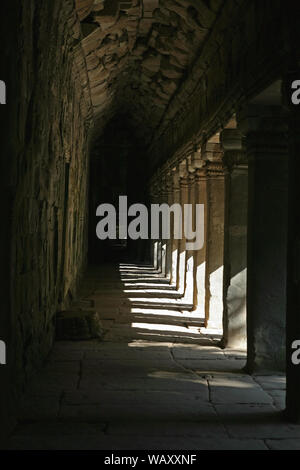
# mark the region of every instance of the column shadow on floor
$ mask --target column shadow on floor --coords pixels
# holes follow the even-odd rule
[[[153,300],[174,303],[173,290],[168,290],[168,283],[155,272],[153,278],[150,266],[122,265],[90,267],[81,285],[79,298],[70,308],[83,314],[97,313],[101,323],[101,338],[57,341],[44,369],[28,384],[25,396],[20,406],[19,423],[8,445],[12,449],[103,449],[107,450],[136,449],[268,449],[278,445],[278,440],[290,441],[300,438],[300,428],[283,423],[281,419],[285,389],[285,376],[249,376],[244,372],[245,351],[222,350],[219,346],[219,335],[212,332],[205,333],[202,320],[178,303],[175,309],[160,307]],[[145,306],[139,304],[140,297],[131,295],[139,284]],[[161,282],[166,288],[166,295],[157,298],[157,292],[161,293]],[[128,271],[138,280],[128,283]]]

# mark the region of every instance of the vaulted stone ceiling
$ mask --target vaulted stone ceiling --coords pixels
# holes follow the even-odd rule
[[[76,6],[82,32],[82,45],[86,59],[96,124],[100,130],[109,120],[117,115],[122,116],[130,122],[147,143],[163,117],[169,103],[199,52],[213,25],[224,0],[134,0],[130,1],[108,0],[76,0]]]

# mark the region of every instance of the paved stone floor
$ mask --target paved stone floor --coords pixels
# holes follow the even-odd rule
[[[100,315],[105,333],[101,341],[58,341],[45,367],[28,386],[25,397],[20,407],[19,423],[8,444],[11,449],[126,450],[141,449],[152,450],[293,449],[300,449],[300,427],[283,421],[282,412],[284,407],[285,379],[283,375],[261,375],[249,377],[244,371],[245,351],[222,350],[218,346],[219,332],[204,330],[202,321],[180,303],[175,291],[154,271],[148,268],[122,265],[120,271],[114,266],[89,271],[81,290],[81,300],[73,304],[74,309],[96,310]]]

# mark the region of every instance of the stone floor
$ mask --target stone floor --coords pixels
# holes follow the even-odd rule
[[[192,313],[187,305],[181,305],[174,290],[150,268],[123,265],[119,271],[113,266],[89,271],[81,290],[81,300],[72,307],[79,309],[96,310],[101,318],[105,334],[101,340],[57,342],[45,367],[29,385],[20,410],[19,423],[9,442],[9,449],[54,450],[58,449],[151,450],[292,449],[300,449],[300,426],[283,422],[282,411],[284,407],[285,379],[283,375],[259,375],[250,377],[244,372],[245,352],[220,349],[217,345],[220,332],[205,331],[202,320]]]

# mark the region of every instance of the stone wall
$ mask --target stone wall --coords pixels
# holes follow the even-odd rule
[[[14,386],[10,383],[9,390],[19,391],[27,379],[40,364],[48,353],[53,341],[56,311],[67,304],[75,294],[78,281],[86,263],[87,247],[87,207],[89,138],[92,120],[89,85],[80,44],[81,31],[72,0],[53,0],[49,2],[39,2],[29,0],[25,2],[11,2],[6,7],[13,27],[18,17],[18,25],[14,32],[16,36],[8,35],[4,56],[6,79],[8,86],[7,121],[2,128],[3,133],[2,190],[8,223],[2,231],[2,250],[5,255],[5,289],[3,300],[6,311],[3,312],[1,338],[7,342],[9,365],[14,365],[10,372]]]

